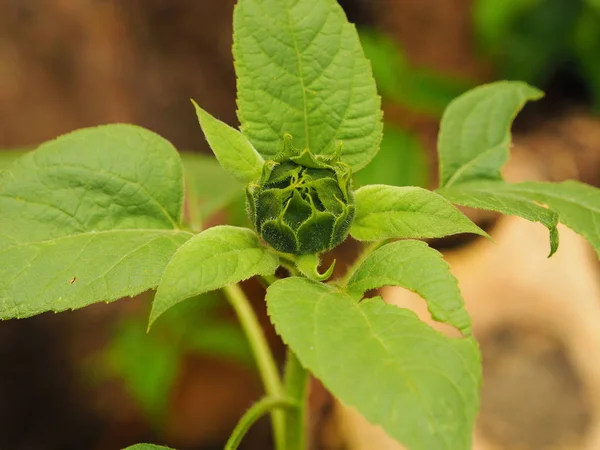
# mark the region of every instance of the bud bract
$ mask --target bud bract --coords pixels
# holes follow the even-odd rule
[[[308,149],[302,150],[295,149],[291,143],[291,136],[284,136],[284,150],[273,159],[265,162],[260,180],[254,183],[249,184],[246,190],[246,200],[249,217],[262,239],[275,249],[281,252],[295,254],[319,253],[334,248],[347,237],[355,212],[354,200],[351,183],[352,173],[348,165],[340,161],[340,147],[333,156],[313,155]]]

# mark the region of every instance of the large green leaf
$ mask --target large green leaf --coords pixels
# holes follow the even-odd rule
[[[72,132],[40,146],[37,150],[22,157],[0,175],[0,318],[25,317],[51,310],[58,311],[85,306],[95,302],[114,300],[156,287],[166,265],[175,250],[192,235],[179,228],[183,193],[182,168],[177,152],[168,141],[147,130],[132,125],[109,125]]]
[[[264,162],[263,158],[259,154],[245,136],[235,129],[213,117],[194,102],[193,103],[195,107],[198,119],[207,140],[215,155],[224,169],[237,179],[246,183],[257,180],[260,176]]]
[[[238,78],[238,116],[244,133],[263,156],[270,158],[282,150],[283,134],[290,133],[299,148],[308,147],[314,154],[333,154],[338,141],[343,141],[342,159],[356,171],[365,166],[377,152],[381,138],[381,122],[380,99],[377,94],[369,63],[364,55],[354,26],[348,23],[343,10],[335,0],[240,0],[234,12],[234,51],[236,73]]]
[[[503,214],[514,215],[522,217],[533,222],[539,222],[548,228],[550,232],[550,256],[557,250],[559,241],[557,226],[559,218],[557,213],[534,202],[530,196],[525,196],[521,190],[517,188],[518,185],[510,184],[500,181],[481,181],[461,184],[437,190],[437,192],[452,202],[460,205],[487,210],[499,212]]]
[[[485,236],[488,235],[465,216],[448,201],[438,194],[419,187],[400,187],[381,185],[368,185],[357,190],[355,194],[356,204],[356,214],[350,233],[356,240],[373,241],[391,238],[434,238],[461,233],[473,233]]]
[[[590,242],[600,257],[600,189],[575,181],[566,181],[561,183],[539,182],[528,182],[512,185],[511,189],[531,199],[545,204],[558,213],[559,220],[570,228],[584,237]]]
[[[7,150],[0,150],[0,172],[5,169],[11,164],[19,157],[24,155],[26,151],[24,150],[9,149]]]
[[[478,87],[462,95],[450,103],[443,116],[438,141],[440,186],[444,187],[475,180],[501,180],[500,170],[508,159],[511,140],[510,126],[516,115],[528,100],[535,100],[542,97],[542,92],[521,82],[497,82]]]
[[[471,448],[472,427],[478,408],[478,392],[480,384],[480,358],[476,342],[471,337],[456,339],[446,337],[419,320],[413,312],[384,303],[379,297],[357,302],[349,295],[331,286],[300,278],[287,278],[276,282],[269,287],[266,298],[269,314],[278,332],[298,357],[301,363],[323,382],[326,387],[343,402],[355,407],[372,423],[379,424],[392,436],[412,450],[467,450]]]
[[[229,226],[217,226],[206,230],[191,239],[177,251],[166,268],[155,297],[150,315],[150,325],[163,313],[176,304],[193,296],[217,289],[249,278],[255,275],[273,275],[278,266],[278,257],[261,245],[255,233],[249,229]]]
[[[369,255],[351,277],[348,283],[348,292],[357,292],[361,295],[368,290],[386,286],[400,286],[417,293],[427,301],[428,308],[435,320],[455,326],[466,335],[471,334],[471,320],[464,306],[464,302],[457,284],[457,280],[451,273],[448,265],[443,259],[441,254],[423,242],[411,240],[402,240],[385,245]]]

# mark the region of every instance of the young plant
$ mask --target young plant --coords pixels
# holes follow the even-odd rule
[[[441,255],[420,240],[467,232],[487,236],[450,202],[497,211],[543,223],[550,231],[550,255],[558,248],[558,220],[587,238],[600,256],[600,190],[577,182],[507,184],[499,173],[509,156],[511,121],[526,101],[539,99],[543,93],[521,82],[500,82],[476,88],[450,103],[443,116],[439,137],[440,187],[435,193],[422,188],[367,185],[353,191],[351,174],[364,168],[378,151],[382,131],[380,104],[368,61],[363,54],[356,32],[335,0],[239,0],[234,15],[234,54],[238,85],[239,131],[214,118],[196,105],[199,121],[209,143],[223,168],[246,185],[247,210],[254,229],[219,225],[194,234],[182,221],[183,175],[180,157],[169,142],[150,131],[131,125],[110,125],[75,131],[44,144],[0,173],[0,317],[5,319],[76,308],[157,288],[150,316],[150,325],[175,304],[207,292],[222,289],[238,316],[250,343],[267,395],[247,411],[235,429],[225,448],[236,449],[245,432],[262,414],[271,413],[275,449],[304,450],[307,374],[317,377],[334,394],[411,450],[469,450],[473,425],[478,410],[481,375],[480,355],[457,283]],[[259,275],[268,285],[266,300],[270,320],[290,350],[282,377],[246,297],[237,282]],[[413,312],[385,303],[380,297],[363,298],[366,291],[389,285],[407,288],[424,298],[434,320],[455,326],[461,337],[447,337],[419,320]],[[362,254],[343,277],[331,280],[331,268],[319,270],[320,254],[338,245],[348,235],[366,243]],[[282,265],[291,276],[279,280],[274,273]],[[165,448],[140,443],[135,450]]]

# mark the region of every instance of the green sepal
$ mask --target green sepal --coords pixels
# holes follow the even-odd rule
[[[295,264],[298,270],[306,277],[315,281],[323,282],[329,279],[333,273],[336,262],[336,260],[334,260],[328,269],[324,273],[320,273],[318,269],[321,263],[319,256],[314,254],[299,255],[295,260]]]

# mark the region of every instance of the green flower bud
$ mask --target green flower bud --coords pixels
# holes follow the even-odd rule
[[[308,149],[302,150],[295,149],[291,143],[291,136],[284,137],[284,150],[273,159],[265,162],[260,180],[255,183],[249,184],[246,190],[246,199],[248,214],[257,231],[264,241],[280,252],[295,254],[308,254],[324,252],[337,246],[347,237],[355,213],[354,198],[351,184],[352,172],[348,165],[340,161],[340,147],[333,156],[313,155]]]

